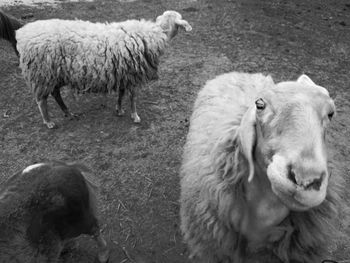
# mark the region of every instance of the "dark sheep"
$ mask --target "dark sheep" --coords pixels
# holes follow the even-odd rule
[[[96,195],[97,187],[88,176],[89,172],[84,166],[76,164],[68,164],[61,162],[48,162],[29,166],[11,177],[0,187],[0,262],[57,262],[66,242],[82,234],[92,235],[99,247],[98,262],[103,263],[108,261],[109,253],[106,242],[100,233],[99,223],[97,218]]]
[[[19,57],[19,53],[16,46],[17,45],[17,41],[15,35],[15,30],[16,30],[20,28],[25,24],[23,22],[9,15],[6,15],[1,12],[0,13],[0,38],[2,38],[10,42],[16,53]]]

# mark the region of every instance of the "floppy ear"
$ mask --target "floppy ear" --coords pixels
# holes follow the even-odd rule
[[[325,88],[318,85],[313,82],[307,75],[304,74],[300,76],[297,80],[297,82],[303,84],[312,86],[316,87],[323,93],[328,96],[329,96],[329,93]]]
[[[185,20],[181,19],[177,19],[176,21],[175,19],[175,24],[181,27],[186,31],[188,32],[192,30],[192,28],[190,24]]]
[[[242,151],[248,162],[249,167],[249,171],[248,182],[251,182],[253,178],[254,174],[253,148],[256,142],[256,132],[255,128],[256,124],[256,109],[254,105],[253,107],[249,108],[242,118],[240,126],[238,130],[239,141],[240,141]]]

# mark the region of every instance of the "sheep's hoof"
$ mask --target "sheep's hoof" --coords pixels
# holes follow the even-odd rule
[[[46,126],[50,129],[56,128],[57,127],[55,123],[50,121],[51,122],[45,122]]]
[[[131,119],[132,119],[134,123],[140,123],[141,121],[140,117],[136,114],[138,113],[131,113]]]
[[[118,116],[123,116],[125,113],[126,112],[122,109],[116,109],[117,115]]]
[[[64,117],[68,117],[70,121],[71,120],[79,119],[79,116],[76,114],[70,112],[64,115],[66,116]]]

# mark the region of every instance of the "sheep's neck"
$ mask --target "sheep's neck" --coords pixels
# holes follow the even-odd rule
[[[255,174],[254,178],[250,183],[246,182],[245,188],[246,192],[246,200],[247,204],[244,209],[240,227],[241,232],[245,235],[248,240],[252,242],[261,242],[269,240],[273,241],[280,238],[285,233],[277,227],[289,214],[289,210],[278,198],[272,191],[270,183],[268,180],[266,175],[262,174]],[[255,170],[259,172],[259,169]]]

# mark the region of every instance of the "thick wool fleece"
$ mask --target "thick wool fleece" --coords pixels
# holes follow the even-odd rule
[[[241,146],[237,136],[237,130],[240,125],[242,117],[254,100],[256,95],[260,90],[268,88],[273,84],[273,80],[269,77],[258,74],[228,73],[208,82],[199,93],[194,106],[190,127],[185,146],[180,176],[181,176],[181,229],[190,251],[190,257],[194,258],[195,262],[208,263],[235,263],[242,262],[249,263],[300,262],[309,263],[320,262],[320,258],[326,250],[326,244],[335,234],[332,221],[336,215],[339,199],[339,178],[335,177],[330,180],[326,200],[319,206],[306,212],[292,212],[275,230],[285,233],[277,241],[251,244],[235,229],[234,225],[242,220],[242,209],[245,205],[243,182],[248,176],[248,164],[242,153]]]
[[[157,71],[159,57],[162,53],[167,43],[167,37],[161,28],[153,22],[142,20],[130,20],[123,22],[106,24],[75,20],[76,21],[53,19],[51,20],[37,21],[28,24],[16,31],[17,47],[20,54],[20,67],[27,82],[33,90],[38,99],[49,95],[55,87],[69,85],[74,89],[95,92],[108,92],[121,88],[131,88],[149,79],[153,78]]]

